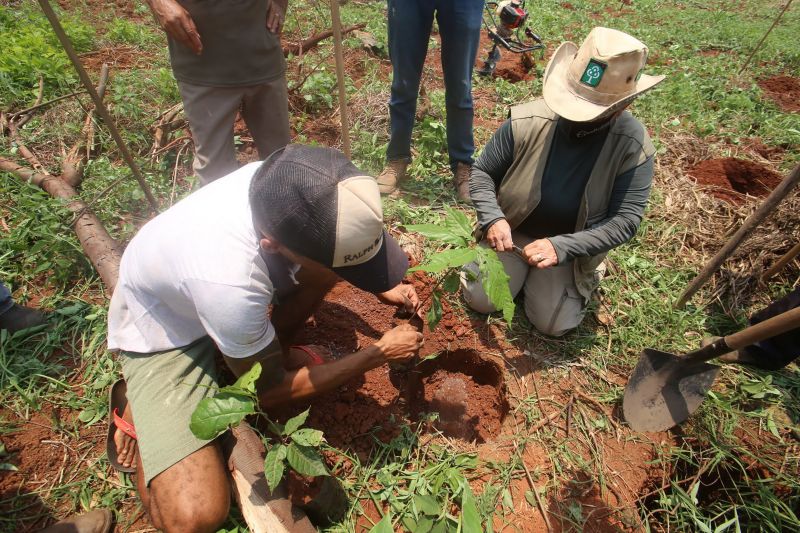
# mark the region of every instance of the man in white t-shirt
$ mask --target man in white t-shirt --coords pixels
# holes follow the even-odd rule
[[[128,404],[121,418],[115,417],[116,462],[123,467],[136,467],[137,488],[154,526],[163,531],[213,531],[227,518],[230,488],[218,442],[197,439],[188,428],[191,415],[199,400],[212,394],[217,382],[214,358],[218,349],[233,372],[239,376],[257,361],[264,367],[256,388],[264,408],[326,392],[373,367],[410,358],[422,345],[422,335],[408,325],[390,330],[372,346],[332,362],[302,366],[290,361],[314,350],[290,348],[293,337],[339,277],[364,290],[375,293],[381,301],[414,310],[419,302],[413,286],[400,283],[408,266],[407,257],[384,229],[378,184],[335,149],[290,145],[260,163],[252,163],[202,188],[146,224],[131,241],[122,258],[119,279],[109,309],[108,349],[120,352]],[[128,436],[135,426],[136,441]]]

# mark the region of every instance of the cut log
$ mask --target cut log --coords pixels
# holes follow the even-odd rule
[[[333,29],[316,34],[298,43],[290,44],[283,47],[283,53],[285,57],[292,55],[300,55],[317,46],[321,41],[333,36]],[[360,23],[343,29],[342,30],[342,35],[358,30],[363,29],[366,25],[366,23]]]
[[[264,445],[249,425],[242,423],[230,431],[224,442],[224,447],[228,457],[228,464],[234,487],[235,497],[246,522],[253,533],[315,533],[316,529],[302,511],[292,505],[286,492],[285,483],[281,483],[274,492],[270,492],[264,473],[264,457],[266,453]]]
[[[118,244],[108,233],[103,224],[82,200],[77,199],[75,189],[56,176],[46,175],[21,166],[4,158],[0,158],[0,170],[10,172],[25,181],[40,187],[54,197],[64,200],[67,208],[78,216],[74,224],[76,234],[86,255],[99,274],[109,294],[113,293],[118,277],[121,254]]]

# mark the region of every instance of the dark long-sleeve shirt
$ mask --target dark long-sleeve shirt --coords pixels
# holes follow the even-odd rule
[[[608,125],[586,131],[579,125],[559,118],[542,179],[541,201],[537,207],[515,230],[534,238],[548,238],[555,248],[560,264],[576,257],[597,255],[628,241],[635,235],[646,207],[652,180],[654,166],[652,157],[637,167],[616,177],[608,209],[608,217],[591,227],[577,232],[573,231],[586,184],[609,131]],[[497,190],[513,161],[514,143],[511,121],[507,120],[491,138],[473,167],[470,182],[471,197],[478,214],[478,223],[484,231],[499,219],[505,218],[497,202]]]

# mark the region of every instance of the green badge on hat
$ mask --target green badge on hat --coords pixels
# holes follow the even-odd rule
[[[599,84],[608,65],[591,58],[580,80],[583,83],[591,87],[597,87]]]

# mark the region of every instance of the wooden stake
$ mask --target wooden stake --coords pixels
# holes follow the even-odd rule
[[[158,214],[158,204],[125,142],[122,138],[111,116],[99,96],[81,63],[68,37],[62,27],[48,0],[38,0],[39,4],[77,72],[84,87],[94,102],[96,111],[108,128],[124,159],[133,173],[153,211]]]
[[[688,286],[675,304],[675,308],[682,308],[697,291],[718,269],[722,264],[751,232],[771,214],[774,209],[794,188],[800,180],[800,165],[798,165],[772,192],[757,209],[744,222],[740,228],[719,251]]]
[[[762,281],[766,281],[775,275],[796,257],[800,254],[800,243],[798,243],[783,256],[769,269],[761,277]]]
[[[346,96],[346,91],[344,73],[344,62],[342,44],[342,33],[338,0],[330,0],[331,17],[332,21],[334,36],[334,44],[340,108],[341,128],[342,145],[344,154],[349,158],[351,157],[349,133],[349,121]]]
[[[738,72],[737,75],[742,73],[747,67],[757,51],[759,50],[763,43],[774,28],[778,23],[791,4],[793,0],[788,0],[788,1],[765,34],[750,54],[745,62]]]

